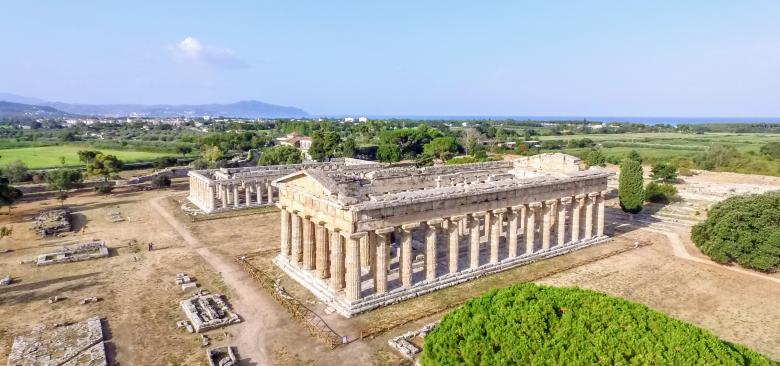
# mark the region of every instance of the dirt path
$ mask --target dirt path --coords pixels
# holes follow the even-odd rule
[[[722,269],[728,270],[751,276],[757,278],[778,283],[780,284],[780,279],[760,274],[753,271],[744,269],[737,267],[724,265],[705,259],[693,256],[687,250],[679,235],[679,234],[673,232],[658,230],[651,228],[643,228],[643,229],[666,236],[675,256],[682,259],[704,264]]]
[[[151,205],[157,212],[182,238],[187,244],[221,275],[225,283],[235,295],[229,299],[235,310],[242,318],[244,322],[226,329],[234,336],[231,343],[237,347],[242,359],[242,364],[251,365],[272,365],[272,357],[267,352],[265,346],[269,340],[263,329],[269,328],[271,324],[275,322],[268,308],[277,305],[254,284],[252,279],[230,258],[213,252],[210,248],[204,246],[198,239],[191,235],[188,229],[169,212],[160,205],[160,200],[167,198],[161,197],[150,201]]]

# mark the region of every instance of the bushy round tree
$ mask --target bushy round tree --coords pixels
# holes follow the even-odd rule
[[[573,288],[558,288],[527,284],[521,284],[503,289],[499,289],[469,301],[460,308],[445,316],[437,327],[426,336],[421,361],[424,366],[441,365],[773,365],[767,358],[742,346],[720,340],[707,331],[667,316],[642,305],[592,291]]]
[[[619,202],[622,209],[626,212],[633,213],[637,213],[641,211],[645,197],[643,186],[643,170],[640,162],[631,158],[627,158],[622,161],[620,166],[619,189]]]
[[[731,197],[715,205],[710,211],[707,219],[693,227],[691,237],[694,243],[706,254],[715,261],[721,263],[728,263],[735,262],[745,267],[765,271],[780,271],[780,192],[771,192],[759,195],[746,195]]]

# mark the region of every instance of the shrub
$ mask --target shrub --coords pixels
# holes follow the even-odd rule
[[[297,164],[302,162],[302,154],[297,148],[290,146],[276,146],[278,147],[269,148],[262,151],[258,164],[263,166],[274,165]]]
[[[637,213],[642,210],[642,204],[645,198],[643,190],[643,170],[640,162],[633,159],[627,158],[621,161],[619,183],[619,203],[624,212]]]
[[[760,148],[760,152],[771,157],[776,159],[780,159],[780,142],[770,142]]]
[[[658,203],[662,203],[666,204],[674,200],[677,194],[677,189],[673,185],[665,183],[660,184],[655,182],[650,182],[645,188],[645,200],[651,202]]]
[[[588,167],[595,166],[599,166],[603,167],[606,166],[606,158],[600,149],[593,148],[584,155],[584,161]]]
[[[735,262],[745,267],[765,271],[776,271],[780,269],[780,192],[771,192],[760,195],[745,195],[728,198],[712,207],[706,220],[694,226],[691,233],[691,239],[702,251],[715,261],[721,263],[728,263]]]
[[[162,169],[164,168],[176,166],[178,162],[178,159],[174,157],[166,156],[165,156],[157,158],[154,162],[154,167],[157,169]]]
[[[520,284],[508,288],[495,290],[467,302],[460,308],[445,316],[437,327],[426,336],[420,361],[422,365],[592,365],[690,365],[694,364],[773,365],[769,359],[743,346],[720,340],[707,331],[665,315],[642,305],[588,290],[572,288],[559,288],[527,284]]]
[[[159,175],[155,177],[150,181],[151,187],[155,189],[166,188],[171,186],[171,180],[167,175],[163,174],[164,175]]]
[[[23,182],[29,180],[30,178],[26,164],[19,160],[16,160],[2,167],[2,175],[8,178],[10,182],[15,183]]]
[[[113,191],[114,187],[114,186],[113,182],[107,181],[103,181],[94,186],[94,191],[99,194],[107,194]]]

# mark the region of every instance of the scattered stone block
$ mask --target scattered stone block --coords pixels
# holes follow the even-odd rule
[[[33,230],[34,230],[41,236],[46,237],[44,236],[58,235],[72,230],[70,219],[70,211],[64,208],[62,209],[56,209],[43,212],[34,218]]]
[[[12,277],[11,276],[7,276],[0,279],[0,285],[6,286],[11,284],[13,281]]]
[[[181,287],[182,291],[186,291],[190,289],[193,289],[198,287],[198,284],[195,282],[191,282],[189,283],[185,283],[181,285]]]
[[[91,303],[95,303],[101,300],[97,297],[88,297],[79,301],[79,305],[83,305]]]
[[[49,297],[48,299],[48,303],[51,304],[55,303],[60,301],[61,299],[60,297],[55,295],[56,296]]]
[[[210,342],[210,340],[208,336],[202,333],[201,338],[202,347],[206,347],[209,346]]]

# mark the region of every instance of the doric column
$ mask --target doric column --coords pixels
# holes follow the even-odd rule
[[[368,244],[369,260],[369,273],[375,280],[376,266],[377,266],[376,257],[377,237],[375,231],[368,231],[366,240]],[[374,286],[376,286],[376,282],[374,280]]]
[[[480,261],[480,217],[485,215],[487,213],[483,211],[483,212],[472,213],[468,223],[469,225],[470,249],[469,255],[470,261],[470,268],[474,269],[480,266]]]
[[[361,239],[360,244],[360,263],[361,267],[370,267],[371,264],[369,246],[368,235],[364,235]]]
[[[267,200],[268,204],[270,204],[274,203],[274,199],[273,188],[270,182],[267,182],[266,184]]]
[[[280,236],[281,254],[284,256],[289,256],[291,251],[291,241],[290,212],[286,210],[286,207],[280,207],[280,214],[281,217],[280,222],[280,230],[281,228]]]
[[[584,203],[585,195],[576,195],[572,215],[571,242],[576,242],[580,240],[580,223],[582,214],[582,210]]]
[[[228,199],[227,188],[225,185],[220,185],[221,199],[221,204],[222,208],[227,208],[228,203]]]
[[[503,224],[504,210],[495,210],[489,214],[491,216],[490,225],[490,263],[497,263],[499,260],[500,236],[501,234]]]
[[[560,199],[558,206],[557,235],[556,246],[560,246],[566,243],[565,237],[566,233],[566,219],[569,207],[571,203],[571,197],[564,197]]]
[[[302,232],[301,217],[298,215],[299,211],[293,211],[291,217],[291,245],[292,249],[291,260],[293,263],[298,264],[302,259],[302,240],[301,236]]]
[[[318,277],[323,279],[329,277],[329,258],[328,231],[325,226],[325,222],[320,221],[317,224],[315,235],[316,257],[315,264],[316,273]]]
[[[541,201],[528,204],[528,210],[526,213],[526,247],[525,254],[531,254],[534,252],[535,230],[536,223],[535,223],[537,214],[542,205]]]
[[[246,206],[250,206],[251,204],[251,188],[249,184],[246,184],[244,190],[245,188],[245,204]]]
[[[437,265],[437,250],[436,246],[437,242],[437,226],[443,223],[441,219],[427,221],[425,236],[426,240],[426,252],[425,256],[426,266],[426,280],[432,280],[436,279],[437,275],[436,269]]]
[[[361,273],[360,256],[361,242],[366,235],[366,233],[352,234],[346,245],[345,265],[346,265],[345,293],[347,300],[355,301],[361,298]]]
[[[455,217],[451,217],[447,222],[448,240],[449,248],[448,252],[449,266],[449,273],[454,273],[458,272],[459,252],[459,246],[461,222],[465,220],[465,216],[457,216]]]
[[[256,194],[256,201],[257,205],[261,205],[263,204],[262,197],[262,190],[260,185],[258,182],[254,182],[254,187]]]
[[[514,206],[509,210],[508,215],[508,220],[509,220],[507,236],[508,258],[515,258],[517,255],[518,235],[517,237],[518,227],[518,222],[521,215],[520,211],[525,206]]]
[[[315,238],[314,227],[311,221],[311,216],[307,215],[302,218],[302,229],[303,251],[303,269],[308,270],[314,269],[315,253],[314,236]]]
[[[331,271],[330,284],[331,289],[338,291],[345,287],[345,281],[344,274],[345,270],[344,245],[344,241],[339,229],[332,229],[331,234],[330,246],[331,252],[331,262],[330,266]]]
[[[208,208],[212,210],[216,208],[215,185],[214,187],[213,185],[208,187],[208,200],[209,198]]]
[[[239,206],[240,201],[239,190],[238,184],[234,184],[233,187],[233,199],[234,207],[238,208]]]
[[[547,250],[550,248],[551,226],[551,219],[553,207],[556,202],[555,200],[548,200],[544,202],[543,216],[542,235],[542,250]]]
[[[412,266],[412,262],[413,258],[412,253],[412,230],[420,226],[419,222],[413,224],[409,224],[401,226],[401,235],[402,239],[401,248],[401,253],[399,267],[400,269],[401,285],[406,288],[411,287],[413,279]]]
[[[608,191],[601,191],[598,199],[597,220],[597,236],[601,237],[604,236],[604,232],[605,208],[605,203],[607,196]]]
[[[584,239],[590,239],[593,235],[592,236],[593,230],[593,210],[594,202],[600,193],[589,193],[588,196],[585,213],[585,232]]]
[[[390,253],[389,253],[391,241],[391,233],[396,229],[392,228],[384,228],[376,230],[377,245],[376,252],[376,270],[374,274],[375,288],[375,292],[378,294],[383,294],[387,292],[387,277],[390,259]]]

